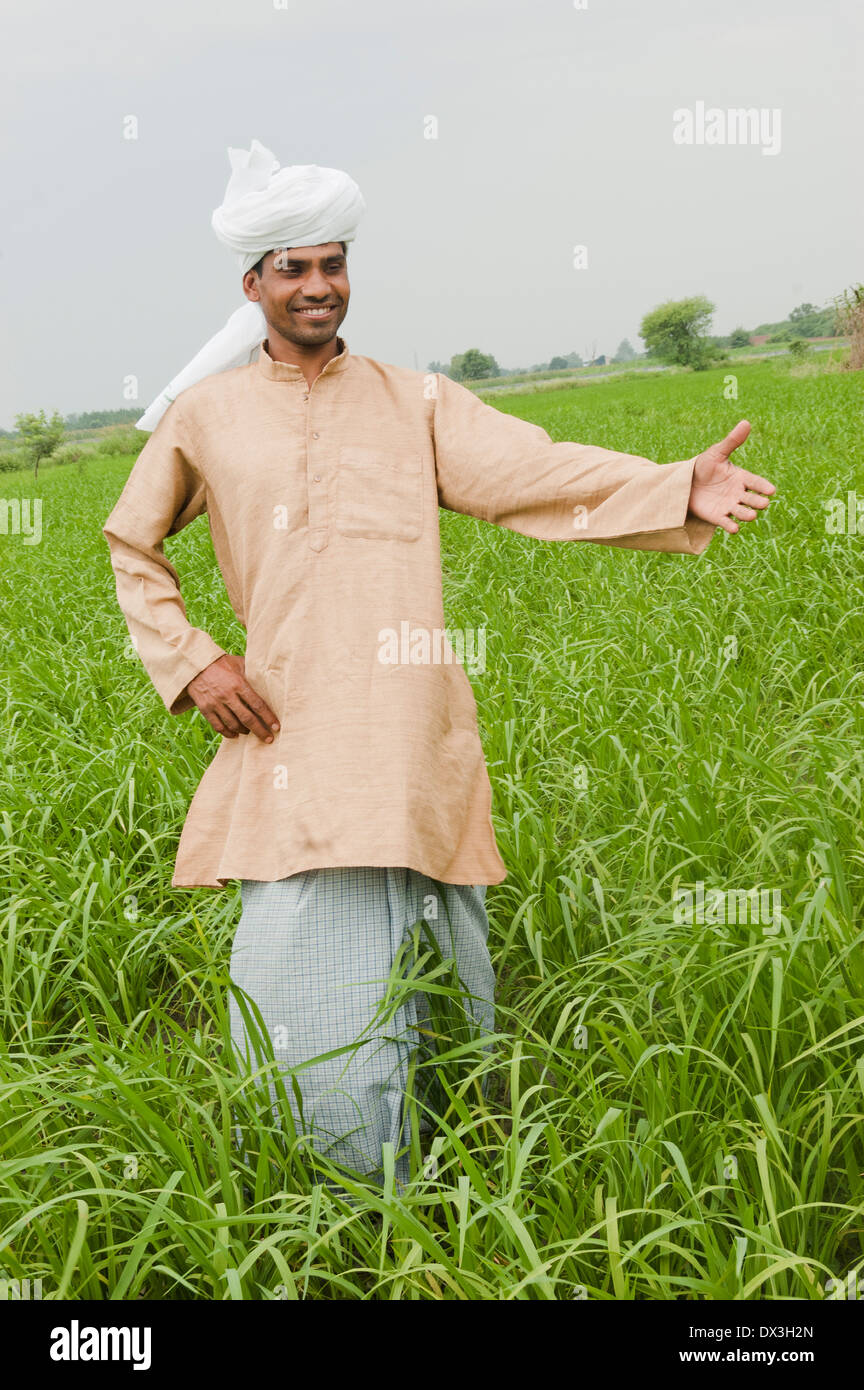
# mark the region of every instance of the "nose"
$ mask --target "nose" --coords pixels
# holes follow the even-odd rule
[[[308,297],[325,297],[329,292],[329,282],[322,272],[317,268],[313,268],[305,279],[303,289],[304,295]]]

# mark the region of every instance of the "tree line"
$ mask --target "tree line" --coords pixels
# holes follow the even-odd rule
[[[639,354],[625,337],[608,361],[617,364],[639,359],[704,368],[724,359],[726,350],[748,346],[754,337],[765,336],[769,344],[787,345],[796,355],[801,355],[801,343],[813,338],[838,336],[850,332],[849,323],[844,317],[846,300],[858,292],[853,288],[822,308],[806,301],[795,307],[784,321],[762,324],[750,330],[738,325],[726,336],[711,335],[708,330],[717,307],[703,295],[662,303],[643,316],[639,332],[647,350]],[[534,364],[530,367],[501,368],[493,355],[474,348],[453,356],[449,363],[430,362],[426,370],[440,373],[458,381],[465,381],[560,370],[588,365],[605,365],[608,358],[596,355],[596,344],[583,355],[577,352],[552,356],[548,362]]]

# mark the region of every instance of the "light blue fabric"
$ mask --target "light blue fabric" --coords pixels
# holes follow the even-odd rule
[[[392,1142],[397,1156],[395,1174],[401,1184],[409,1180],[408,1154],[398,1155],[410,1138],[404,1098],[410,1055],[420,1044],[419,1058],[436,1051],[420,1030],[429,1022],[429,1001],[422,988],[411,991],[391,1015],[369,1027],[384,997],[400,948],[404,948],[391,982],[403,978],[430,945],[423,925],[432,931],[445,961],[454,959],[462,989],[461,1040],[494,1030],[494,973],[489,955],[485,886],[444,884],[407,868],[352,867],[309,870],[275,882],[241,881],[242,911],[231,954],[231,979],[260,1009],[290,1101],[298,1133],[312,1133],[316,1147],[334,1161],[371,1175],[382,1173],[382,1142]],[[255,1052],[233,990],[229,994],[232,1039],[242,1062],[255,1066]],[[357,1047],[295,1073],[302,1095],[304,1124],[292,1093],[291,1069],[312,1058],[352,1044]],[[415,1079],[415,1093],[422,1097],[432,1083],[421,1080],[430,1073],[424,1068]],[[455,983],[452,966],[436,983]],[[428,974],[435,962],[427,962],[419,973]]]

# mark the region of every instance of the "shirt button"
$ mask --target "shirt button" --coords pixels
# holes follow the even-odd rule
[[[314,481],[316,482],[320,482],[321,480],[321,476],[319,475],[314,475]]]
[[[318,432],[313,432],[313,433],[312,437],[316,439],[320,437],[319,436]]]

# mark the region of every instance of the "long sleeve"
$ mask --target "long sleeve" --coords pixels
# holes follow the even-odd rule
[[[188,622],[177,573],[163,553],[163,539],[180,531],[207,508],[206,486],[191,462],[182,414],[176,404],[169,409],[141,451],[116,504],[103,527],[116,580],[117,597],[134,644],[154,686],[170,714],[180,714],[195,704],[185,690],[190,680],[225,652],[209,635]]]
[[[444,508],[473,516],[538,539],[587,541],[625,548],[699,554],[707,548],[716,527],[687,513],[695,458],[661,465],[642,457],[573,442],[554,442],[542,427],[507,414],[483,402],[467,388],[438,373],[434,418],[434,435],[439,501]]]

